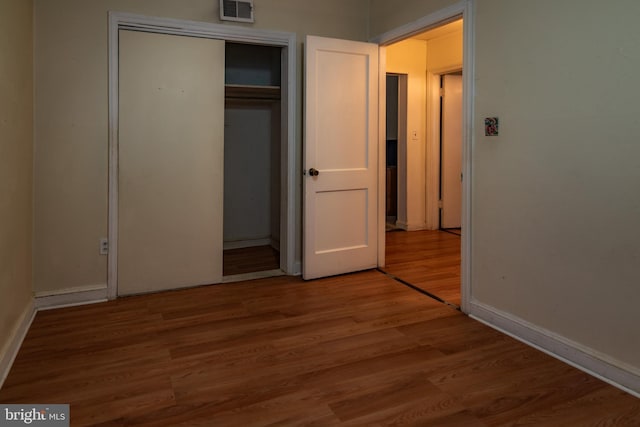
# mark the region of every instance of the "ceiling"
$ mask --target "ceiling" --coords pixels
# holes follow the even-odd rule
[[[462,22],[463,24],[462,18],[452,22],[435,28],[416,35],[412,37],[412,39],[423,40],[427,41],[433,39],[441,37],[449,34],[462,31],[463,27]]]

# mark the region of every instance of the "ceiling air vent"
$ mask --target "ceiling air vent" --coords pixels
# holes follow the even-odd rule
[[[247,22],[254,23],[253,5],[253,0],[220,0],[220,19],[223,20],[241,22]]]

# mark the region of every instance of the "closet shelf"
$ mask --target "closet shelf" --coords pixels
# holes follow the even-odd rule
[[[281,97],[281,90],[280,86],[268,86],[248,85],[226,84],[225,87],[225,99],[239,99],[262,100],[279,100]]]

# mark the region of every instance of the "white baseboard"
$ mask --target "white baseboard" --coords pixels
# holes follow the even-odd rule
[[[293,271],[288,274],[291,274],[293,276],[298,276],[302,275],[302,265],[301,261],[295,261]]]
[[[40,292],[36,293],[35,304],[37,310],[45,310],[80,305],[103,302],[108,300],[106,283],[99,285],[93,285],[70,288],[59,290],[52,292]]]
[[[223,250],[238,249],[251,247],[262,246],[267,246],[272,245],[272,238],[265,238],[263,239],[258,239],[235,241],[225,241],[223,244]]]
[[[1,389],[10,370],[33,320],[37,311],[33,299],[31,300],[23,313],[18,323],[10,337],[8,342],[2,350],[0,354],[0,389]]]
[[[469,316],[522,342],[604,381],[635,396],[640,398],[640,370],[580,344],[507,313],[476,301],[470,301],[469,306]]]
[[[397,221],[396,223],[396,227],[406,231],[417,231],[426,230],[427,228],[425,223],[409,223],[401,221]]]

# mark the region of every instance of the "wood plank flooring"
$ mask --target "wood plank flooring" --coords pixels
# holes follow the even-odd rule
[[[261,246],[224,250],[223,253],[223,276],[244,274],[265,271],[280,269],[280,263],[279,252],[269,245]]]
[[[386,265],[383,270],[448,302],[460,306],[461,302],[460,279],[460,248],[461,236],[441,231],[426,231],[394,231],[386,233]]]
[[[423,296],[375,270],[308,282],[292,277],[281,277],[124,298],[106,303],[39,312],[0,394],[2,403],[71,403],[71,426],[264,426],[268,425],[349,426],[640,426],[640,400],[479,323],[448,306]]]

